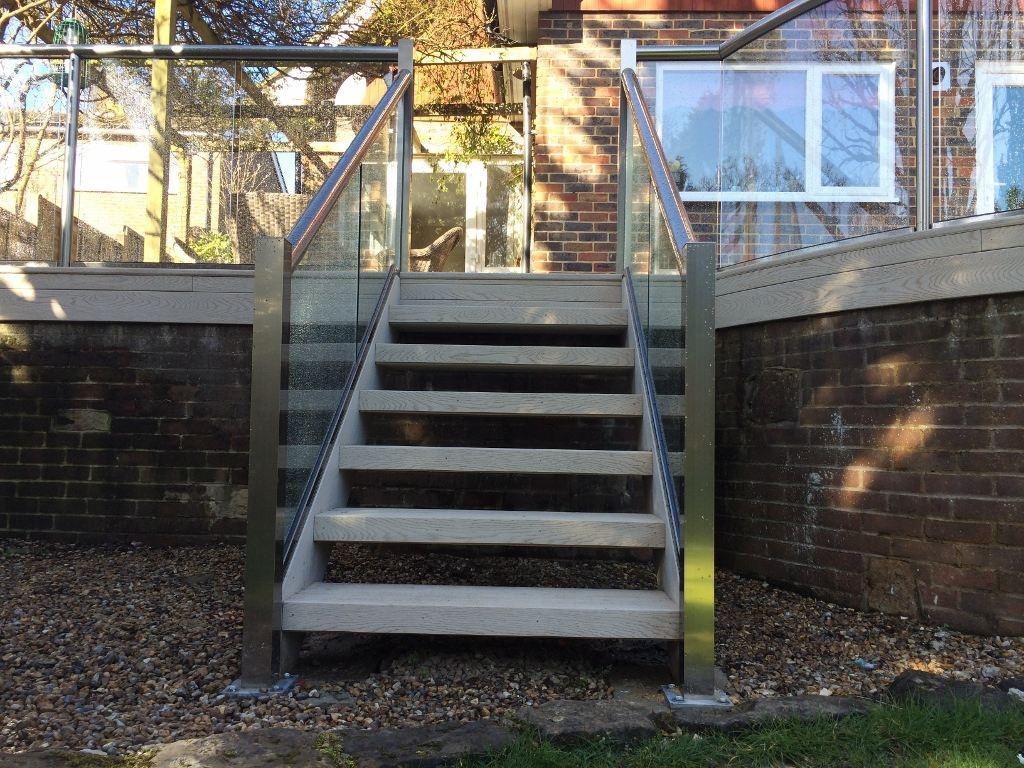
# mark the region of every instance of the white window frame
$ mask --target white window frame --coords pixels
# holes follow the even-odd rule
[[[146,194],[149,177],[149,163],[150,143],[144,142],[81,141],[78,145],[75,179],[75,191],[135,194]],[[177,155],[170,153],[166,194],[178,194],[180,168]],[[129,170],[134,170],[134,184],[130,181],[133,177]]]
[[[976,122],[975,126],[976,158],[975,184],[976,188],[976,214],[989,214],[995,212],[995,189],[996,179],[994,149],[993,101],[996,87],[1024,87],[1024,63],[1018,62],[999,61],[997,62],[978,62],[976,66]]]
[[[683,72],[770,71],[798,71],[806,73],[805,154],[805,189],[800,191],[680,191],[680,199],[698,201],[821,201],[896,202],[895,181],[895,63],[782,64],[760,63],[728,65],[666,64],[658,65],[656,77],[656,123],[659,136],[664,136],[663,128],[665,101],[664,78],[667,73]],[[823,77],[836,74],[877,76],[879,81],[879,112],[880,130],[879,143],[880,183],[876,186],[838,187],[821,184],[822,115],[821,107]]]

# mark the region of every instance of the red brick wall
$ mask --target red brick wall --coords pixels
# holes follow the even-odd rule
[[[918,619],[986,633],[1024,635],[1024,294],[1005,297],[957,300],[862,311],[723,330],[718,333],[718,556],[720,564],[842,604],[903,614]]]

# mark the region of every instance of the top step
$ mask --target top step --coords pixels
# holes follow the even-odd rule
[[[548,330],[562,332],[616,332],[626,330],[627,312],[620,307],[513,306],[502,304],[494,306],[438,303],[437,307],[431,304],[399,304],[391,308],[388,321],[392,327],[408,330],[459,330],[467,332],[483,331]]]

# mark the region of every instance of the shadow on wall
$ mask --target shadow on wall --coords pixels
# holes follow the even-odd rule
[[[722,563],[834,602],[987,633],[1024,634],[1024,475],[1022,430],[1024,393],[1020,380],[1024,335],[1024,295],[890,307],[719,331],[718,442],[719,555]]]

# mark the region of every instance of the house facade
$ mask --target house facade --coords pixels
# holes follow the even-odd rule
[[[711,61],[644,62],[636,66],[697,237],[715,242],[719,256],[717,362],[717,563],[840,603],[983,632],[1024,635],[1024,506],[1024,297],[1018,244],[1024,228],[1008,210],[1019,208],[1017,111],[1024,75],[1013,41],[1024,39],[1019,5],[977,0],[956,16],[940,3],[933,20],[931,201],[919,201],[916,17],[904,4],[882,0],[831,0],[733,53],[726,67]],[[154,315],[147,326],[74,312],[63,322],[23,297],[48,290],[79,290],[82,307],[91,288],[40,288],[45,277],[24,270],[0,273],[7,294],[1,330],[6,363],[1,534],[94,540],[117,538],[187,541],[243,536],[247,418],[245,274],[188,277],[186,289],[203,307],[188,325]],[[718,46],[783,6],[774,0],[668,0],[640,3],[588,0],[499,3],[516,41],[535,48],[531,271],[604,274],[616,271],[621,40],[664,46]],[[154,285],[134,273],[115,279],[140,294]],[[833,243],[858,236],[872,237],[852,252]],[[898,239],[916,226],[922,231],[913,250]],[[147,386],[145,403],[117,395]],[[205,292],[223,301],[220,314],[202,301]],[[811,245],[819,251],[779,256]]]

